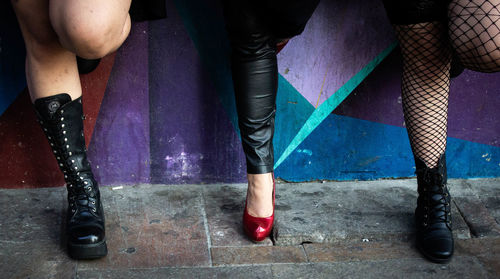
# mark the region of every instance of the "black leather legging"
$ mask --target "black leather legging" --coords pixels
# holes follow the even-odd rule
[[[278,78],[278,74],[276,54],[276,43],[284,39],[290,38],[301,33],[320,0],[275,0],[224,0],[224,13],[228,34],[232,48],[231,63],[239,126],[241,134],[243,148],[246,156],[248,174],[259,174],[272,172],[274,163],[273,146],[274,123],[276,107],[276,97]]]

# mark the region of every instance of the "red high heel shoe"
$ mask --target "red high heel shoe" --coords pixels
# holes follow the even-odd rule
[[[273,183],[273,214],[269,217],[257,217],[251,216],[248,212],[247,207],[247,203],[245,203],[245,207],[243,217],[243,226],[244,230],[247,235],[251,240],[259,242],[264,240],[268,236],[269,236],[272,230],[273,226],[274,219],[275,197],[275,185],[274,174],[272,175]]]

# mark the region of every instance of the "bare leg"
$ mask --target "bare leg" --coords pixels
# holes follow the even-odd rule
[[[131,4],[131,0],[88,0],[84,1],[74,0],[50,0],[50,5],[49,10],[51,23],[55,31],[58,35],[61,45],[81,57],[89,59],[100,58],[118,49],[127,37],[129,33],[131,25],[130,17],[128,13]]]
[[[37,99],[61,93],[68,93],[72,99],[78,98],[81,94],[80,82],[74,53],[87,58],[101,57],[117,49],[125,39],[130,29],[130,19],[127,12],[131,0],[92,1],[94,9],[86,10],[80,7],[80,1],[42,0],[19,0],[12,2],[21,27],[27,50],[26,65],[26,73],[28,86],[33,101]],[[116,15],[104,15],[95,12],[109,2],[120,2],[122,10],[115,8]],[[99,18],[89,16],[94,14],[104,18]],[[76,13],[77,9],[81,9],[77,17]],[[104,7],[109,10],[114,10],[109,7]],[[86,18],[86,22],[80,18]],[[74,15],[73,19],[69,15]],[[75,28],[76,24],[80,28]]]
[[[107,250],[103,209],[97,182],[94,177],[86,153],[83,131],[83,109],[81,101],[81,89],[74,51],[81,56],[90,58],[103,56],[119,47],[129,32],[130,20],[127,13],[130,0],[92,0],[83,2],[90,7],[81,7],[82,1],[70,0],[18,0],[12,2],[19,21],[27,49],[26,72],[28,84],[38,120],[42,127],[65,179],[68,192],[68,210],[66,222],[67,250],[70,256],[76,259],[90,259],[103,257],[107,254]],[[103,9],[107,9],[110,13],[102,13]],[[111,2],[116,7],[108,7]]]
[[[48,0],[21,0],[19,1],[12,1],[21,29],[25,43],[27,52],[26,61],[26,75],[29,90],[33,101],[39,98],[45,97],[60,93],[68,93],[74,99],[78,98],[81,94],[80,82],[76,65],[75,55],[61,46],[55,33],[50,23],[49,14],[49,4]]]

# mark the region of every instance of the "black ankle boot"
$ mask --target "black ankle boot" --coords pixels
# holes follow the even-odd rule
[[[66,93],[44,98],[37,99],[34,104],[38,119],[48,139],[61,170],[64,175],[68,192],[68,200],[69,204],[67,216],[67,242],[68,252],[71,257],[77,259],[90,259],[104,257],[107,253],[107,248],[105,238],[104,216],[98,187],[86,155],[85,141],[83,131],[83,112],[81,98],[71,101],[71,97]]]
[[[439,263],[444,263],[450,260],[453,254],[454,248],[451,219],[451,199],[446,185],[447,181],[446,164],[444,153],[440,158],[437,167],[429,169],[423,161],[417,158],[415,160],[419,194],[415,216],[417,233],[416,242],[418,248],[425,257],[434,262]]]

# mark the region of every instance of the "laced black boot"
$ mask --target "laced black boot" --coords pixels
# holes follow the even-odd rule
[[[437,167],[430,169],[426,165],[421,159],[415,157],[419,196],[417,202],[417,207],[415,213],[417,235],[417,239],[416,243],[418,248],[425,257],[434,262],[439,263],[444,263],[450,260],[453,254],[454,248],[454,243],[452,233],[450,195],[446,185],[447,181],[446,164],[444,153],[440,158]]]
[[[98,187],[86,155],[85,141],[83,131],[83,112],[81,98],[71,101],[71,97],[67,94],[58,94],[58,95],[37,99],[34,104],[38,119],[48,139],[61,170],[64,175],[68,192],[68,200],[69,204],[67,216],[67,242],[68,252],[71,257],[77,259],[90,259],[104,257],[107,253],[107,248],[105,238],[104,216]]]

